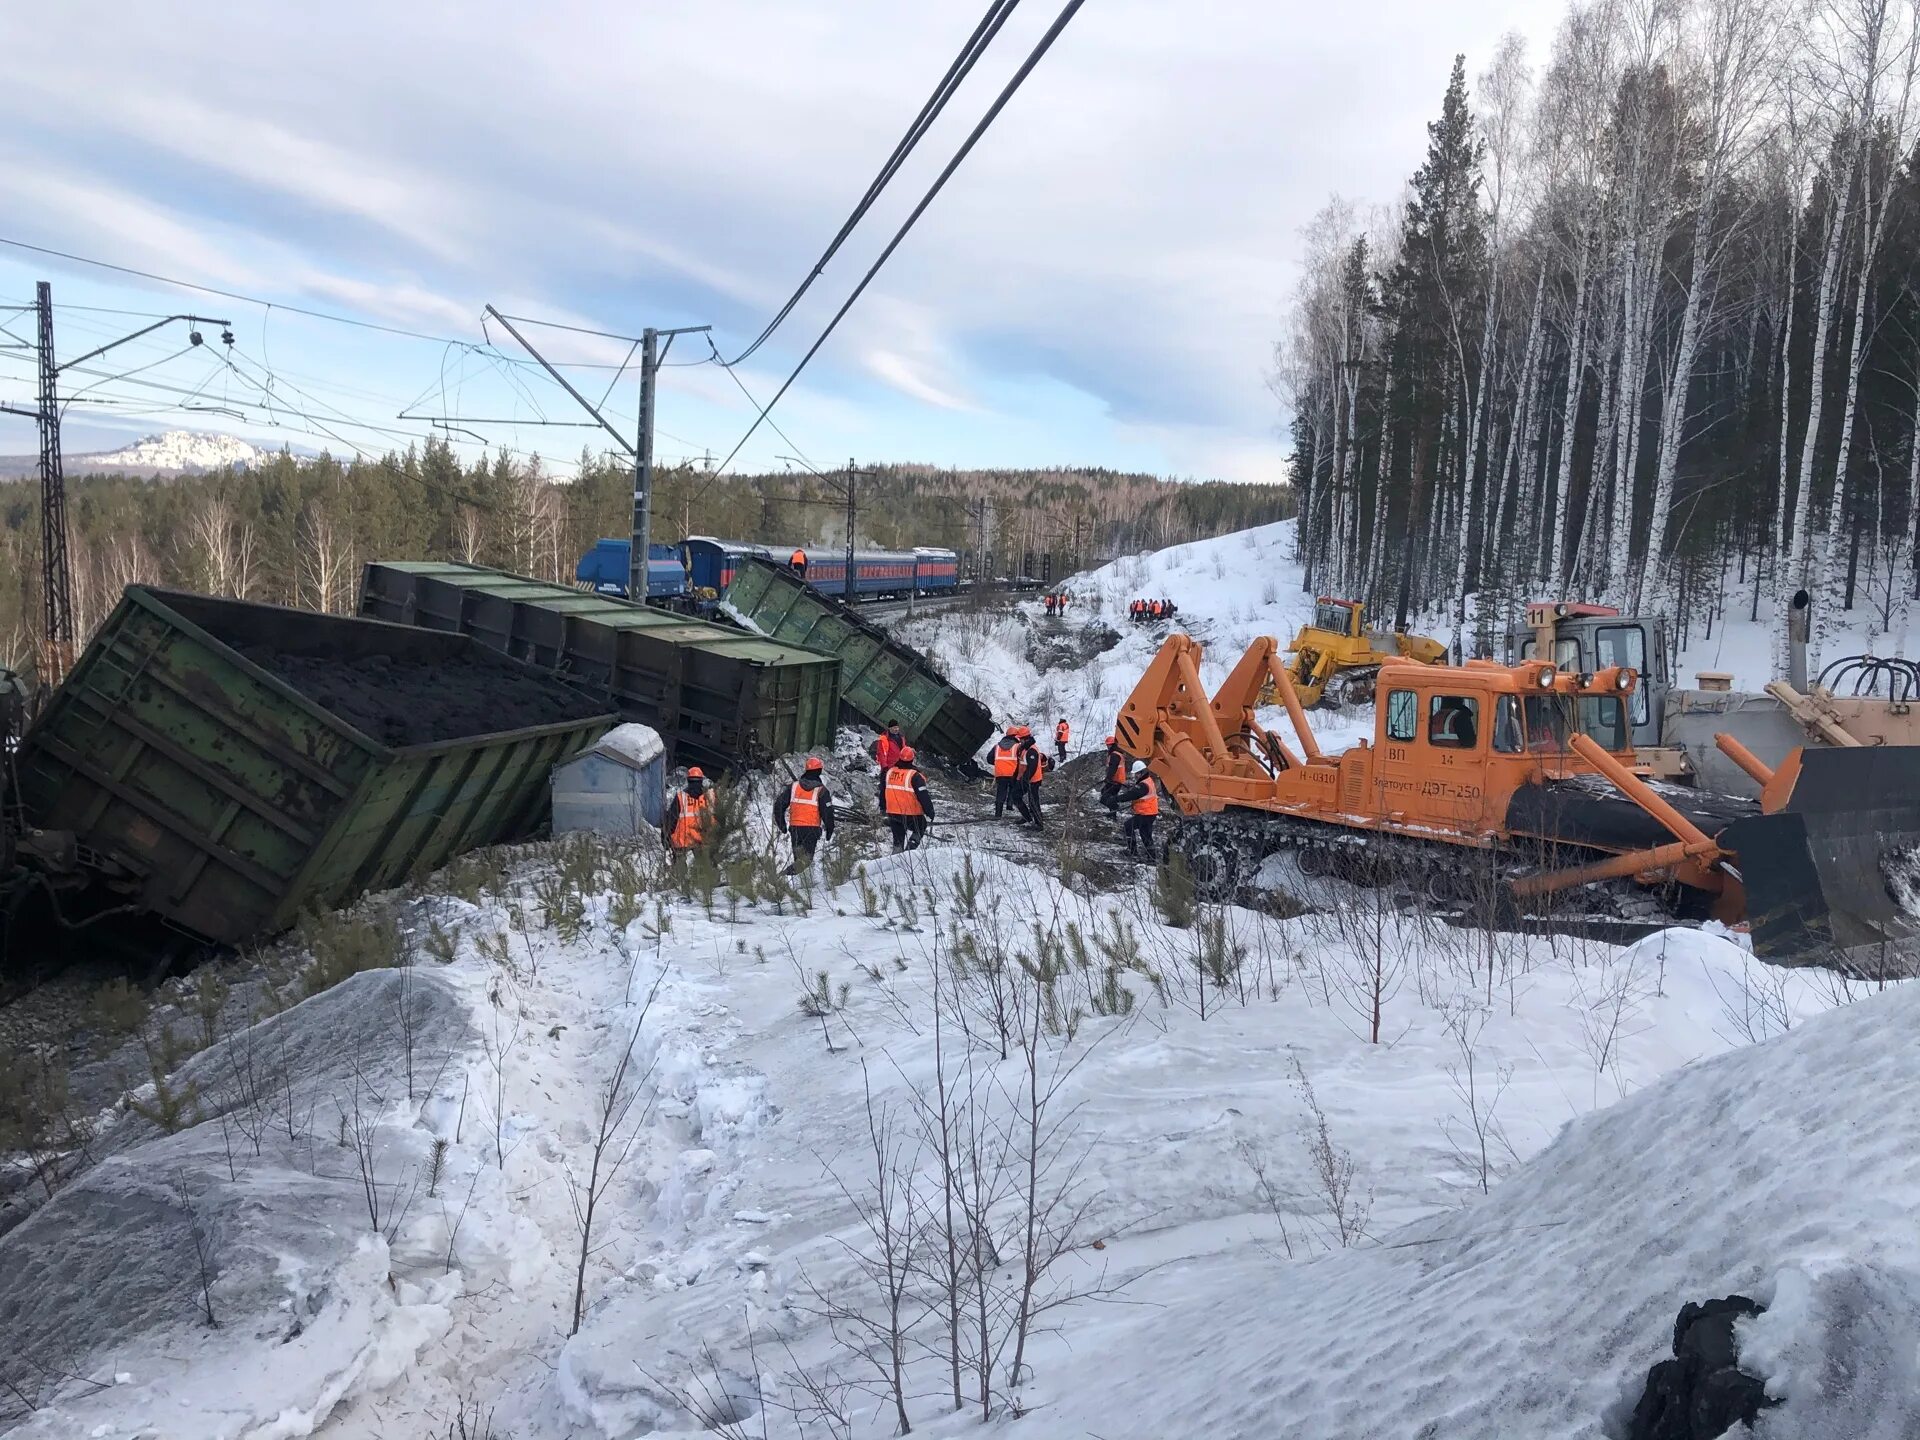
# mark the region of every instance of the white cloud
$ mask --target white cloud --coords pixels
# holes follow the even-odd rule
[[[818,254],[974,21],[975,3],[902,7],[879,0],[730,0],[722,5],[613,7],[576,0],[535,7],[483,0],[455,9],[341,0],[323,10],[215,2],[187,11],[76,0],[17,28],[0,58],[0,127],[11,153],[0,182],[7,231],[247,290],[299,290],[405,324],[473,336],[481,300],[610,330],[713,320],[725,351],[748,339]],[[845,396],[927,417],[927,433],[971,443],[939,417],[973,410],[1009,370],[1089,393],[1109,412],[1102,459],[1121,463],[1129,446],[1205,473],[1270,474],[1282,449],[1265,377],[1306,222],[1331,192],[1389,200],[1418,160],[1456,48],[1477,68],[1505,27],[1530,30],[1537,59],[1561,7],[1538,0],[1397,0],[1314,8],[1264,0],[1105,0],[1086,6],[779,410],[797,432],[812,402],[838,440],[859,425],[832,410]],[[1023,8],[868,221],[756,364],[755,393],[768,397],[1048,21],[1053,6]],[[684,369],[672,381],[713,414],[745,411],[727,377]],[[569,357],[617,363],[624,343],[555,335]]]

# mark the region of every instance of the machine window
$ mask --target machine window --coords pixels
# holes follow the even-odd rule
[[[1524,698],[1527,747],[1533,753],[1562,753],[1568,749],[1574,722],[1572,704],[1563,696],[1531,695]]]
[[[1604,669],[1616,665],[1632,667],[1644,679],[1651,678],[1647,662],[1645,633],[1639,625],[1601,626],[1596,633],[1597,669]],[[1632,724],[1637,725],[1646,724],[1650,717],[1650,701],[1643,684],[1632,695]]]
[[[1415,741],[1418,731],[1418,707],[1415,691],[1396,690],[1389,693],[1387,706],[1386,735],[1389,740],[1407,742]]]
[[[1579,719],[1581,732],[1611,752],[1626,751],[1630,744],[1624,709],[1617,696],[1581,696],[1579,703]]]
[[[1477,746],[1478,700],[1469,696],[1435,695],[1430,698],[1427,739],[1430,744],[1445,748],[1473,749]]]
[[[1497,698],[1493,746],[1497,752],[1510,754],[1523,753],[1525,746],[1521,723],[1518,697],[1511,695],[1502,695]]]
[[[1580,641],[1576,638],[1556,638],[1553,645],[1553,662],[1557,668],[1575,673],[1581,671],[1580,656]],[[1538,647],[1530,633],[1526,632],[1521,639],[1520,654],[1522,659],[1528,661],[1539,660]]]
[[[1351,608],[1345,605],[1329,602],[1318,602],[1315,608],[1315,627],[1343,635],[1348,634],[1351,622]]]

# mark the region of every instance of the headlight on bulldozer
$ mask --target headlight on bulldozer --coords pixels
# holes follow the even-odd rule
[[[1548,690],[1553,687],[1557,670],[1552,666],[1541,666],[1537,673],[1537,684],[1543,690]]]
[[[1625,692],[1632,688],[1636,678],[1635,671],[1623,667],[1616,676],[1615,686],[1618,691]]]

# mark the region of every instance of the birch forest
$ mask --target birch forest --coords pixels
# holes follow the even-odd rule
[[[1920,118],[1920,0],[1583,0],[1564,15],[1549,56],[1532,57],[1510,36],[1473,79],[1457,59],[1420,165],[1397,201],[1333,199],[1309,228],[1307,261],[1276,356],[1275,388],[1289,410],[1309,588],[1361,597],[1401,627],[1442,615],[1461,654],[1482,652],[1529,598],[1595,601],[1668,617],[1683,641],[1733,614],[1764,621],[1806,593],[1815,652],[1865,634],[1879,653],[1907,653],[1920,519]],[[1776,674],[1784,668],[1785,627],[1776,623]]]

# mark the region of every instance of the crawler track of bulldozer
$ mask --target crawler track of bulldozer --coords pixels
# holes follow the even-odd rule
[[[1200,646],[1178,634],[1165,643],[1115,721],[1120,747],[1148,763],[1180,818],[1171,842],[1204,894],[1231,895],[1270,854],[1292,852],[1301,871],[1382,887],[1481,925],[1627,932],[1671,917],[1748,924],[1763,958],[1884,973],[1911,973],[1920,954],[1920,748],[1795,751],[1778,767],[1765,766],[1726,735],[1719,747],[1763,788],[1758,801],[1660,785],[1637,769],[1625,708],[1638,676],[1626,668],[1574,675],[1548,664],[1433,666],[1392,659],[1380,668],[1375,737],[1334,756],[1321,753],[1273,639],[1252,645],[1211,697],[1200,681]],[[1256,721],[1257,700],[1269,684],[1286,706],[1300,751]]]
[[[1457,845],[1411,837],[1330,832],[1327,826],[1299,818],[1225,813],[1185,818],[1166,844],[1170,855],[1180,855],[1201,898],[1223,902],[1247,895],[1256,874],[1274,855],[1289,856],[1302,882],[1293,898],[1304,903],[1337,896],[1340,887],[1381,892],[1395,905],[1422,908],[1456,924],[1523,933],[1562,935],[1624,943],[1664,927],[1688,909],[1683,896],[1665,895],[1629,880],[1607,880],[1522,901],[1513,893],[1513,882],[1549,872],[1563,856],[1544,846],[1533,860],[1504,849],[1488,849],[1465,858]]]

